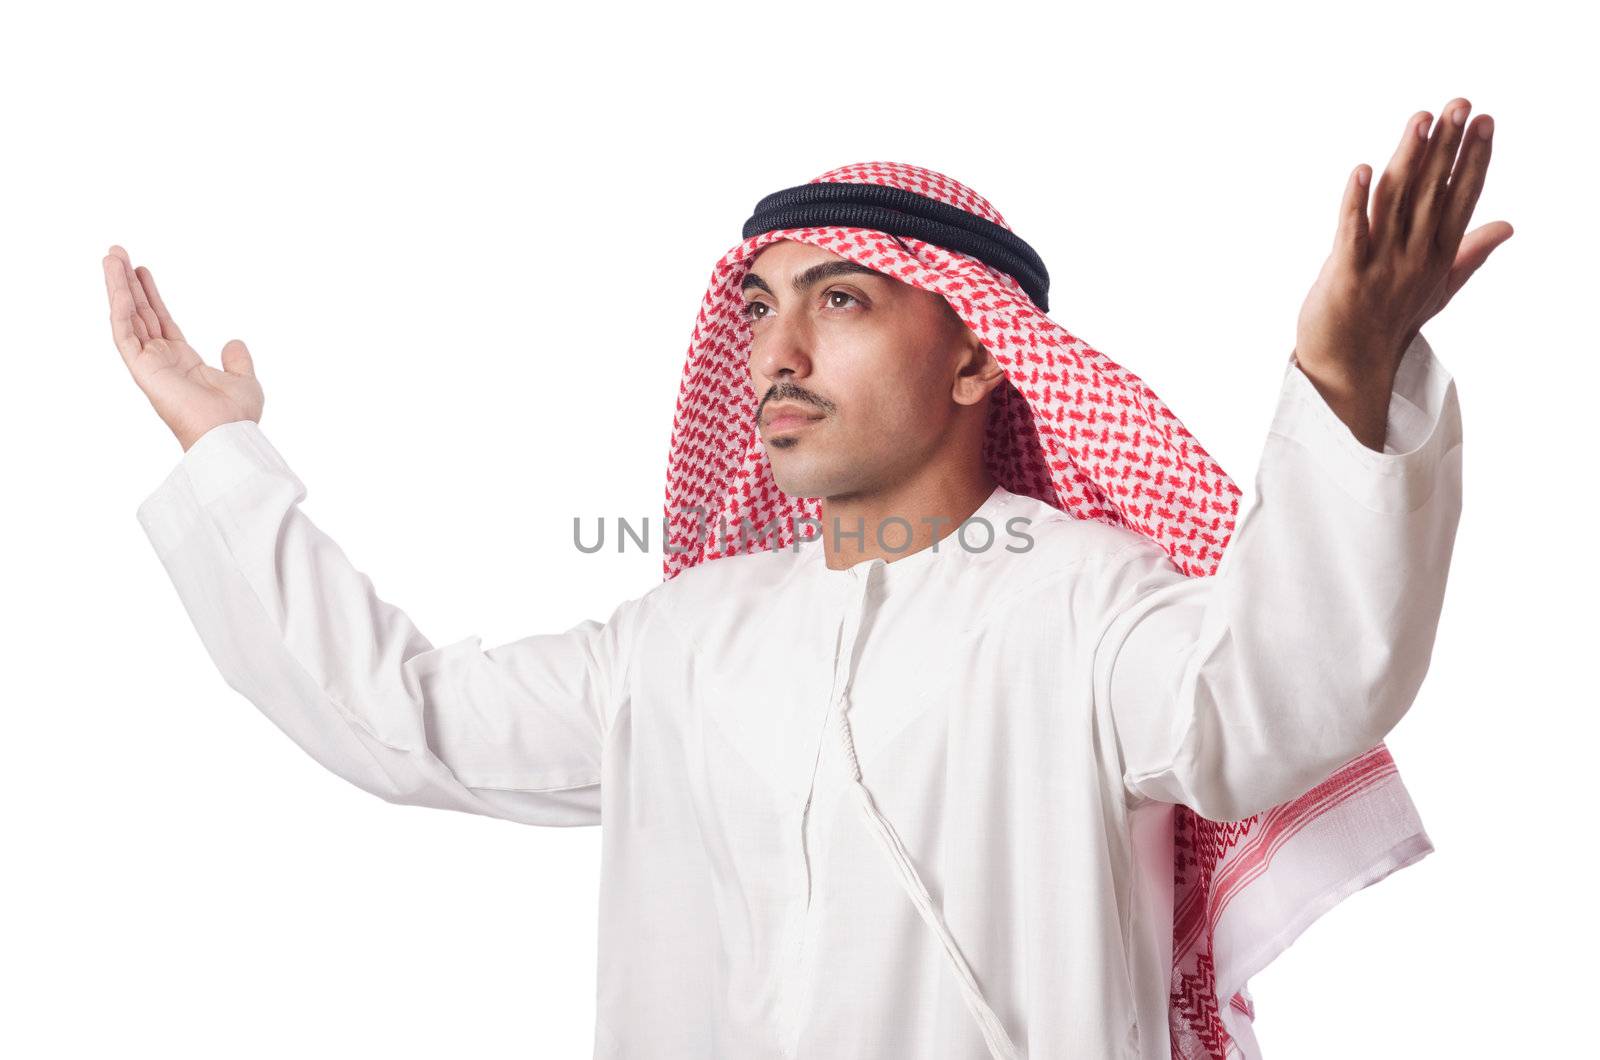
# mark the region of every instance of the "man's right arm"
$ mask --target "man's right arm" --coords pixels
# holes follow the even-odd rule
[[[206,648],[225,679],[316,760],[344,779],[391,802],[457,810],[541,825],[598,824],[601,747],[633,634],[650,606],[647,596],[622,603],[604,625],[588,619],[559,634],[535,635],[484,651],[476,635],[435,648],[405,613],[377,596],[371,582],[299,508],[307,490],[254,421],[241,419],[213,427],[196,441],[136,513]]]

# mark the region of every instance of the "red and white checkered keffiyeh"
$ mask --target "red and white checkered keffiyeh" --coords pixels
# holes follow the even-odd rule
[[[989,470],[999,484],[1074,515],[1134,529],[1160,544],[1183,572],[1195,578],[1214,574],[1239,516],[1240,490],[1146,383],[1047,317],[1013,278],[968,255],[919,240],[855,227],[801,227],[762,232],[734,246],[715,265],[693,330],[673,424],[664,504],[668,541],[664,579],[736,547],[705,527],[778,524],[769,547],[788,547],[801,518],[821,520],[820,500],[786,496],[776,485],[756,428],[757,398],[748,379],[749,329],[739,285],[754,254],[778,239],[809,243],[945,298],[1008,375],[996,393],[984,451]],[[1178,805],[1174,817],[1173,950],[1169,1018],[1174,1060],[1222,1060],[1260,1055],[1250,1028],[1254,1013],[1246,982],[1341,899],[1433,850],[1387,749],[1381,743],[1299,798],[1241,822],[1211,822]],[[998,210],[968,187],[938,172],[905,163],[869,162],[832,169],[810,182],[867,183],[899,188],[952,205],[1010,230]]]

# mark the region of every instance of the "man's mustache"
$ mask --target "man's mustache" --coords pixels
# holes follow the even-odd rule
[[[771,388],[760,402],[757,411],[758,421],[767,404],[773,401],[791,401],[808,404],[828,414],[836,410],[836,405],[832,402],[814,395],[800,387],[790,384],[778,384]]]

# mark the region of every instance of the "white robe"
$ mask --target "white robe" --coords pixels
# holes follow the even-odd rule
[[[137,514],[224,678],[324,766],[380,798],[545,825],[604,824],[595,1057],[682,1060],[985,1058],[990,1054],[933,926],[920,916],[862,794],[897,837],[987,1003],[1025,1056],[1168,1060],[1171,855],[1135,838],[1161,835],[1176,802],[1214,820],[1240,819],[1296,797],[1384,738],[1410,705],[1428,666],[1461,504],[1460,417],[1453,381],[1420,335],[1405,354],[1390,405],[1385,453],[1360,445],[1291,359],[1259,467],[1255,491],[1214,578],[1189,579],[1148,539],[997,488],[977,512],[996,532],[987,550],[981,526],[904,557],[830,570],[817,543],[706,562],[593,620],[485,650],[475,635],[436,648],[299,509],[306,489],[254,422],[225,423],[199,438]],[[853,789],[839,718],[846,709],[863,792]]]

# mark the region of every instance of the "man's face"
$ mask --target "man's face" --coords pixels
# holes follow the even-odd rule
[[[941,450],[974,434],[952,429],[956,422],[985,414],[987,395],[1001,376],[998,366],[942,297],[865,268],[820,247],[784,239],[764,247],[752,262],[742,289],[751,333],[749,368],[758,406],[759,428],[778,487],[793,497],[828,497],[889,487],[932,460]]]

